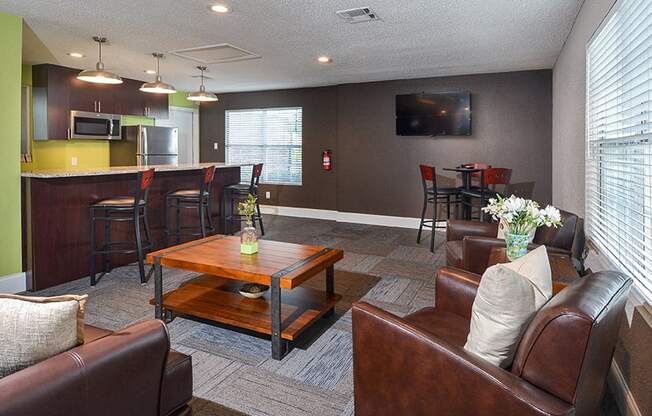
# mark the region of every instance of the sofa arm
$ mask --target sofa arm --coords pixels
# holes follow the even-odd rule
[[[516,376],[473,355],[462,349],[408,324],[396,316],[365,303],[358,303],[353,306],[353,348],[355,411],[356,416],[423,415],[437,414],[446,415],[573,415],[573,407],[544,391],[534,387]]]
[[[21,415],[40,415],[46,413],[51,416],[105,414],[120,415],[159,415],[160,391],[164,368],[169,349],[169,339],[165,325],[160,321],[152,320],[137,324],[90,343],[79,346],[15,373],[0,379],[0,416]]]
[[[505,248],[505,241],[494,237],[464,237],[462,245],[462,263],[461,268],[470,272],[482,275],[487,268],[492,248]]]
[[[447,241],[457,241],[461,240],[466,236],[496,237],[498,230],[498,224],[477,221],[459,220],[449,220],[447,226]]]
[[[438,271],[436,277],[436,295],[435,306],[439,309],[447,311],[470,319],[472,307],[480,280],[481,276],[476,274],[452,267],[441,267]]]

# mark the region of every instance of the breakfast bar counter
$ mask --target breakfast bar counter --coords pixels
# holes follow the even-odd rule
[[[211,194],[211,216],[218,232],[223,232],[220,228],[220,213],[222,187],[240,182],[240,167],[245,165],[229,165],[221,163],[112,167],[89,169],[39,170],[22,172],[23,224],[23,268],[27,276],[27,288],[31,291],[39,290],[84,277],[89,275],[90,251],[89,205],[103,199],[121,195],[134,195],[137,171],[155,168],[155,176],[150,190],[148,206],[149,224],[152,232],[153,250],[165,248],[165,193],[180,189],[198,188],[201,180],[201,168],[212,165],[216,166],[215,177]],[[118,224],[111,231],[112,238],[118,241],[133,241],[133,226]],[[136,261],[135,255],[113,254],[110,261],[115,267]],[[184,225],[198,224],[198,214],[193,212],[182,212],[182,221]],[[102,230],[97,229],[96,236],[99,245]],[[96,263],[97,270],[102,270],[99,256]]]

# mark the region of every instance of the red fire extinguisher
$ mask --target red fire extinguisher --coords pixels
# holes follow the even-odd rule
[[[331,150],[326,150],[322,152],[322,166],[323,170],[327,171],[331,171],[332,169],[332,154]]]

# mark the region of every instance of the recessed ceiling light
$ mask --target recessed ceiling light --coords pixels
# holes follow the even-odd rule
[[[327,64],[332,63],[332,59],[330,57],[326,56],[321,56],[317,58],[318,62],[323,64]]]
[[[67,55],[74,58],[82,58],[85,56],[81,53],[77,52],[68,52]]]
[[[156,70],[148,69],[149,70],[145,70],[144,72],[151,75],[154,74],[156,74]]]
[[[227,5],[223,4],[216,4],[212,6],[209,8],[216,13],[224,14],[229,13],[231,10]]]

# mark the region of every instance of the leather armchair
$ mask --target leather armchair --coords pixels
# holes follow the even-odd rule
[[[85,343],[72,349],[0,379],[0,416],[30,415],[69,416],[108,416],[191,415],[188,403],[192,397],[192,366],[190,357],[171,350],[167,330],[161,321],[151,320],[128,327],[115,333],[89,326],[85,327]]]
[[[448,266],[455,267],[482,275],[486,269],[492,247],[505,247],[505,241],[497,238],[498,224],[475,221],[450,220],[447,227],[446,257]],[[586,246],[583,219],[574,214],[565,211],[561,211],[563,227],[558,228],[542,227],[537,230],[531,248],[535,248],[540,245],[545,245],[549,252],[565,254],[569,255],[581,275],[584,271],[584,262]]]
[[[627,296],[632,280],[616,272],[597,273],[575,282],[553,297],[534,317],[521,339],[511,368],[504,370],[462,349],[469,331],[472,304],[479,282],[479,276],[457,269],[444,267],[437,273],[435,306],[425,308],[401,318],[366,303],[356,303],[352,309],[355,416],[424,415],[573,415],[582,416],[599,414],[606,378],[615,346]]]

